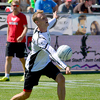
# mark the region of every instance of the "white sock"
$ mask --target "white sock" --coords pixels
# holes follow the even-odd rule
[[[9,74],[4,74],[6,75],[4,76],[9,78]]]
[[[23,75],[25,78],[25,73]]]

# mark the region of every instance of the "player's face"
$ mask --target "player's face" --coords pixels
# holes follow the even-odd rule
[[[97,30],[96,29],[95,25],[93,23],[90,28],[91,32],[91,35],[96,35]]]
[[[79,33],[80,32],[81,32],[85,34],[86,32],[87,27],[86,24],[86,20],[80,20],[80,22],[78,26]]]
[[[18,12],[20,10],[19,6],[20,5],[16,3],[12,3],[11,7],[14,12]]]
[[[38,19],[38,21],[39,25],[44,27],[49,26],[48,20],[46,15],[43,13],[37,15]]]

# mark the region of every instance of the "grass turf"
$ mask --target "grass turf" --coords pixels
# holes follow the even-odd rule
[[[100,74],[73,74],[71,75],[64,75],[66,80],[66,99],[64,100],[100,100]],[[40,78],[39,85],[34,87],[31,95],[29,99],[26,100],[58,100],[57,93],[57,84],[54,80],[50,79],[45,76],[43,76]],[[21,76],[10,76],[10,81],[8,82],[0,82],[0,100],[10,100],[11,97],[18,93],[22,92],[23,88],[23,86],[24,82],[20,82]],[[1,76],[0,78],[2,78]]]

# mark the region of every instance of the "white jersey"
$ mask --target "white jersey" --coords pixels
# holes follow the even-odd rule
[[[51,40],[49,30],[53,25],[56,21],[55,17],[53,20],[52,18],[49,22],[49,26],[47,28],[47,32],[45,32],[41,33],[41,32],[37,30],[37,27],[35,28],[33,33],[31,45],[31,49],[32,49],[28,56],[26,60],[26,62],[25,66],[27,70],[32,72],[42,70],[45,66],[46,68],[46,66],[51,60],[51,59],[56,62],[57,62],[58,65],[63,69],[64,69],[68,66],[67,65],[63,63],[57,55],[56,51],[50,46],[50,42]]]

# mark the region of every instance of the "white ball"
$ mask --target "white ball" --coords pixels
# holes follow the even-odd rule
[[[72,49],[67,45],[60,45],[62,46],[58,47],[57,52],[58,56],[62,61],[66,61],[70,59],[72,56]]]

